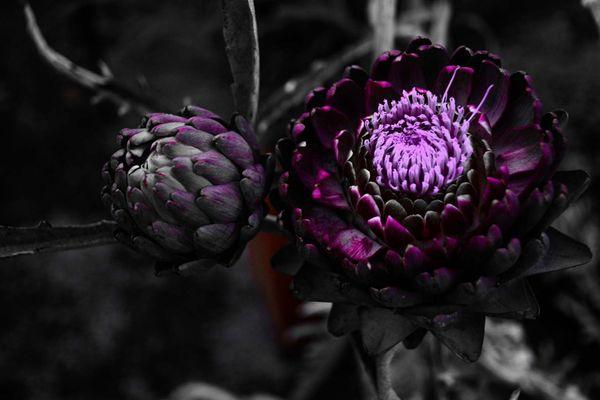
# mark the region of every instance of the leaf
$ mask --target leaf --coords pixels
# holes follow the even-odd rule
[[[531,288],[528,282],[524,279],[514,280],[503,286],[499,287],[492,291],[480,302],[471,306],[469,310],[495,316],[507,318],[522,319],[533,319],[539,315],[539,306]]]
[[[357,306],[349,304],[338,303],[334,303],[329,314],[327,326],[330,333],[334,336],[339,337],[359,329],[360,325],[360,322],[357,310]]]
[[[304,262],[303,258],[298,251],[295,243],[290,243],[278,250],[271,258],[271,264],[272,268],[281,273],[292,276],[297,274]]]
[[[257,27],[254,4],[254,0],[221,0],[223,20],[223,33],[225,41],[227,55],[233,77],[232,89],[236,110],[254,124],[258,105],[259,83],[259,53]]]
[[[111,221],[100,221],[96,223],[84,225],[53,227],[47,222],[42,222],[36,227],[22,227],[0,226],[0,258],[11,257],[21,255],[74,249],[115,243],[114,232],[116,228],[116,223]]]
[[[550,227],[546,232],[549,242],[549,248],[542,260],[526,271],[525,275],[527,276],[570,268],[582,265],[590,261],[593,256],[588,246],[568,236],[554,228]]]
[[[566,197],[562,195],[556,198],[553,203],[532,231],[534,235],[542,232],[548,227],[573,203],[582,195],[589,186],[591,181],[590,177],[585,171],[579,170],[573,170],[569,171],[559,171],[554,174],[552,180],[556,183],[565,185],[567,189]]]
[[[485,320],[485,316],[478,314],[471,314],[463,313],[457,320],[446,328],[442,329],[432,329],[432,333],[447,347],[460,358],[467,362],[475,362],[481,354],[481,350],[484,336]]]
[[[418,327],[414,322],[390,309],[375,307],[365,307],[359,311],[361,340],[364,348],[369,355],[377,355],[383,353],[412,334]]]

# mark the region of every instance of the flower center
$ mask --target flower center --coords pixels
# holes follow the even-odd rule
[[[378,106],[378,111],[365,119],[366,134],[362,142],[371,156],[373,170],[376,174],[376,182],[381,186],[413,196],[431,196],[443,191],[449,184],[459,178],[463,172],[465,163],[473,152],[470,137],[468,133],[470,118],[466,118],[464,108],[455,104],[455,100],[445,95],[440,99],[430,91],[415,88],[409,92],[404,92],[399,100],[385,101]]]

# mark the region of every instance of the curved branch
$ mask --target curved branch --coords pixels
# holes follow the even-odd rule
[[[118,106],[119,114],[124,114],[133,109],[142,114],[151,111],[161,110],[167,108],[149,97],[136,93],[114,81],[113,77],[106,65],[101,63],[102,75],[96,73],[87,69],[77,65],[67,58],[50,47],[44,37],[40,29],[32,9],[28,3],[24,4],[24,12],[27,24],[27,30],[37,49],[42,59],[46,62],[55,70],[76,83],[97,93],[100,98],[105,98],[113,102]]]
[[[58,251],[97,246],[115,243],[114,233],[116,222],[103,220],[92,224],[53,227],[47,222],[42,222],[34,227],[22,227],[0,226],[0,258],[6,258],[21,255]]]

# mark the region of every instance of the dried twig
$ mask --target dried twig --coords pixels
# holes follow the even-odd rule
[[[233,78],[232,90],[236,109],[254,124],[257,112],[259,89],[259,53],[257,29],[254,4],[254,0],[222,0],[223,30],[227,55]]]
[[[12,257],[21,255],[60,251],[116,243],[113,233],[116,227],[116,222],[102,220],[93,224],[68,226],[52,227],[48,222],[42,222],[36,227],[20,227],[0,226],[0,258]]]
[[[452,13],[452,8],[450,2],[447,0],[436,0],[431,6],[431,19],[430,38],[433,43],[438,43],[446,46],[448,43],[449,26]]]
[[[53,68],[58,72],[76,83],[97,93],[100,99],[108,99],[117,105],[119,114],[124,114],[133,109],[142,114],[146,112],[167,109],[167,107],[148,97],[134,92],[115,81],[106,64],[100,62],[100,67],[102,71],[101,75],[77,65],[67,58],[50,47],[46,41],[38,25],[32,9],[28,3],[25,3],[24,9],[27,25],[27,30],[35,45],[41,57]]]
[[[600,1],[598,0],[582,0],[582,5],[588,8],[591,12],[598,27],[600,28]]]

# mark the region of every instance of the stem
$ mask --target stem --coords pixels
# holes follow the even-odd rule
[[[375,357],[375,369],[376,385],[378,400],[401,400],[392,387],[391,372],[390,365],[398,346],[402,344],[400,343],[382,354]]]

